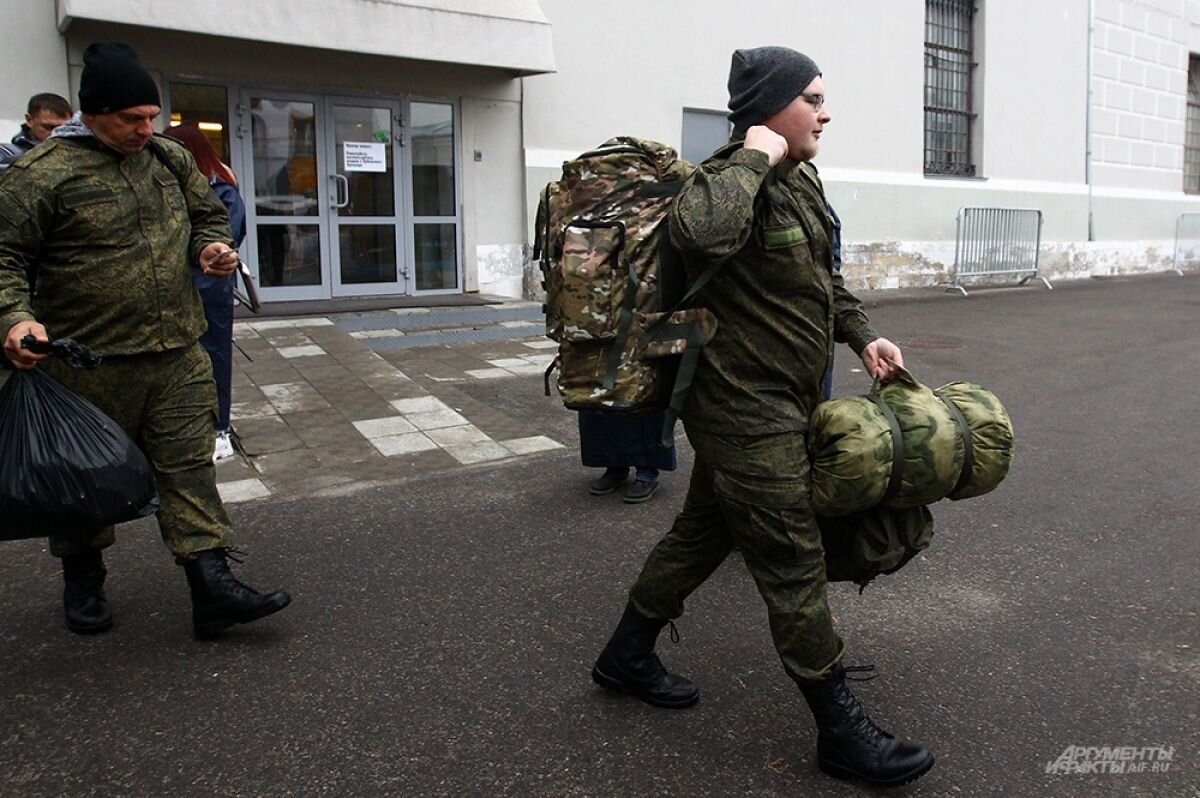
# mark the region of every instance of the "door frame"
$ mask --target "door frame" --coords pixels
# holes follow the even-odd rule
[[[330,200],[327,182],[319,177],[326,172],[325,131],[321,121],[323,95],[284,89],[266,89],[250,86],[241,86],[238,90],[237,114],[244,172],[241,180],[247,216],[247,235],[245,247],[260,294],[264,302],[322,299],[329,299],[331,282],[329,213],[325,210]],[[254,97],[271,100],[308,103],[313,106],[314,120],[314,155],[317,178],[317,214],[302,217],[264,216],[265,222],[260,222],[257,207],[255,164],[253,151],[254,143],[249,101]],[[320,282],[314,285],[296,286],[264,286],[261,279],[261,260],[259,256],[258,235],[262,227],[282,225],[287,219],[297,219],[296,224],[317,225],[319,241],[317,249],[320,259]]]
[[[324,115],[327,172],[326,181],[330,196],[325,208],[330,224],[329,252],[330,270],[330,293],[333,298],[388,295],[409,295],[411,287],[409,258],[407,254],[409,232],[407,186],[403,176],[408,168],[403,138],[403,99],[330,94],[324,96]],[[335,114],[335,106],[387,109],[391,119],[391,135],[388,143],[392,150],[393,213],[391,217],[357,217],[356,221],[366,224],[391,224],[394,229],[397,280],[393,282],[343,284],[340,260],[340,241],[338,237],[343,222],[334,205],[336,201],[335,175],[342,173],[338,159]],[[351,221],[343,226],[356,226]]]
[[[436,96],[403,95],[401,99],[404,124],[404,149],[407,179],[403,181],[406,200],[406,212],[408,228],[408,253],[410,273],[410,295],[423,296],[466,294],[465,283],[463,243],[464,239],[463,185],[464,159],[465,148],[462,136],[462,103],[452,98]],[[452,108],[453,121],[454,185],[454,206],[456,287],[447,289],[418,289],[416,281],[416,225],[423,223],[445,223],[446,217],[417,217],[414,212],[412,169],[412,146],[410,133],[412,116],[411,107],[412,102],[448,105]]]

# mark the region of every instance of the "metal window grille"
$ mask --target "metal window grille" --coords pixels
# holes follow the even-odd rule
[[[1184,157],[1184,191],[1190,193],[1200,193],[1200,58],[1191,55],[1189,62],[1189,76]]]
[[[971,150],[971,133],[974,117],[971,84],[975,63],[973,59],[973,20],[975,9],[973,0],[926,0],[925,69],[925,173],[930,174],[962,176],[973,176],[977,173]]]

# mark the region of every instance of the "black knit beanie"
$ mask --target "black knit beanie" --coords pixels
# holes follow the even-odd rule
[[[802,93],[812,80],[822,74],[813,59],[787,47],[767,46],[750,49],[738,49],[733,54],[728,83],[730,112],[728,116],[736,134],[743,134],[749,127],[760,123],[784,107]]]
[[[89,45],[84,52],[79,94],[79,107],[82,112],[92,114],[106,114],[141,105],[161,106],[159,91],[153,79],[140,62],[135,51],[126,44],[114,42],[96,42]]]

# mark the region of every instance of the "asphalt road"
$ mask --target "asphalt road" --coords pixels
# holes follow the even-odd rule
[[[693,597],[679,627],[683,641],[659,647],[666,662],[701,685],[703,700],[694,710],[669,712],[603,693],[587,676],[642,561],[681,505],[691,458],[681,441],[681,467],[646,506],[587,496],[576,448],[399,482],[381,488],[237,505],[233,512],[248,559],[238,572],[252,585],[289,588],[296,600],[285,612],[206,644],[191,640],[186,585],[148,522],[127,526],[109,555],[109,592],[118,625],[98,638],[77,638],[61,626],[59,565],[37,540],[5,544],[0,589],[0,796],[834,796],[868,791],[829,779],[815,770],[812,720],[773,652],[760,599],[740,562],[732,558]],[[1009,478],[990,496],[934,506],[934,545],[904,570],[866,589],[834,585],[830,598],[852,663],[873,663],[882,676],[854,688],[881,726],[930,746],[939,759],[928,777],[893,794],[923,796],[1200,796],[1200,539],[1194,518],[1200,499],[1198,405],[1200,277],[1159,276],[977,292],[966,298],[931,291],[883,298],[871,311],[879,330],[903,345],[910,369],[929,385],[965,378],[986,385],[1006,403],[1018,434],[1017,458]],[[1045,771],[1070,746],[1164,746],[1174,751],[1166,772],[1053,776]],[[481,382],[463,388],[569,442],[575,421],[530,378]],[[837,393],[863,393],[869,384],[844,348],[838,359]]]

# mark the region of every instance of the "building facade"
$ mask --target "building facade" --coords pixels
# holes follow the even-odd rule
[[[11,21],[0,61],[8,77],[0,87],[0,132],[16,128],[29,95],[50,90],[75,99],[84,47],[96,39],[131,43],[160,83],[165,123],[198,123],[239,176],[249,212],[249,233],[242,249],[266,301],[474,293],[536,296],[538,278],[528,256],[532,211],[541,188],[566,160],[617,134],[668,142],[698,161],[727,137],[725,83],[733,49],[776,43],[809,53],[823,68],[831,119],[817,163],[843,224],[849,283],[880,288],[931,285],[947,280],[954,261],[955,218],[963,206],[1033,207],[1043,212],[1041,268],[1051,278],[1163,270],[1172,266],[1178,214],[1200,210],[1200,4],[1197,0],[856,0],[822,4],[753,0],[736,8],[705,2],[612,0],[598,9],[563,0],[281,0],[136,3],[130,0],[9,0]]]

